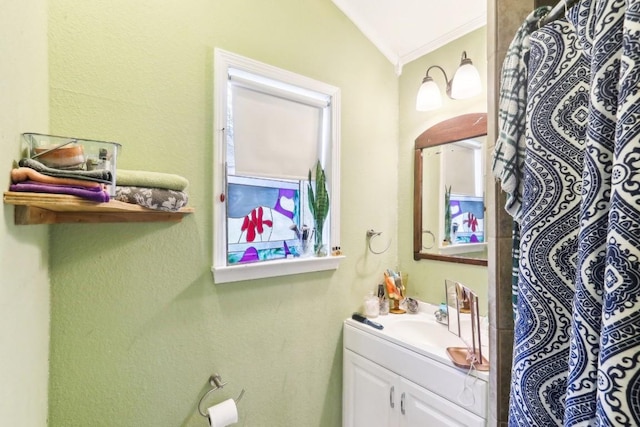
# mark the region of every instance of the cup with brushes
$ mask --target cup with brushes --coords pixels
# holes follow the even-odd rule
[[[384,281],[389,299],[391,302],[389,312],[395,314],[401,314],[406,313],[406,310],[400,307],[401,301],[405,300],[406,288],[406,283],[403,282],[403,276],[398,272],[388,269],[384,273]]]

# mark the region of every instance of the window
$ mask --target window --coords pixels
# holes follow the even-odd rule
[[[484,231],[484,159],[483,140],[468,139],[441,146],[441,165],[440,169],[444,186],[440,189],[442,202],[441,215],[442,244],[440,248],[441,252],[449,254],[468,253],[484,250],[486,245]],[[448,199],[448,205],[445,204]]]
[[[337,268],[341,256],[312,257],[300,238],[303,233],[313,232],[313,219],[309,210],[307,196],[308,173],[319,160],[326,174],[331,209],[324,226],[323,241],[327,248],[339,246],[339,89],[321,82],[234,54],[216,48],[215,54],[214,133],[214,264],[212,269],[216,283],[221,283],[332,269]]]

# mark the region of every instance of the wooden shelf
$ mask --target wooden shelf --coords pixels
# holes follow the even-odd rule
[[[106,203],[97,203],[74,196],[45,193],[4,192],[4,203],[15,205],[15,225],[22,225],[70,223],[148,222],[180,222],[185,215],[195,212],[193,208],[183,208],[176,212],[169,212],[150,209],[133,204],[116,201],[110,201]]]

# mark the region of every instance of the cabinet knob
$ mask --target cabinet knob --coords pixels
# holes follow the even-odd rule
[[[401,396],[401,412],[404,416],[405,412],[405,393],[403,392]]]

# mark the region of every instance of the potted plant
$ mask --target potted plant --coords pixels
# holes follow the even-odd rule
[[[326,186],[326,175],[318,159],[316,164],[315,173],[315,190],[313,187],[312,174],[310,168],[308,178],[308,193],[309,207],[315,223],[314,244],[314,253],[318,256],[326,254],[326,250],[323,246],[323,231],[324,223],[327,217],[329,209],[329,197]]]
[[[444,240],[443,244],[446,245],[451,244],[451,225],[452,219],[450,207],[451,187],[450,185],[447,189],[445,185],[445,192],[444,215]]]

